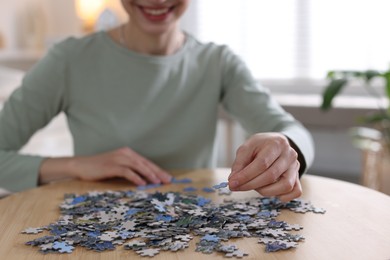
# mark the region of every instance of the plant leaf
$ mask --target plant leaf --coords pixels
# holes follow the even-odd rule
[[[335,78],[335,73],[337,72],[333,71],[330,71],[328,72],[326,77],[329,79],[331,79]]]
[[[386,71],[383,75],[385,80],[385,88],[388,99],[390,100],[390,71]]]
[[[374,114],[360,117],[359,120],[360,122],[368,124],[373,124],[384,121],[388,121],[390,120],[390,116],[388,114],[380,113],[376,113]]]
[[[346,84],[348,82],[346,79],[342,78],[343,79],[332,79],[329,84],[325,89],[322,96],[323,98],[322,102],[321,109],[325,111],[330,109],[331,107],[332,102],[334,98],[342,89]]]

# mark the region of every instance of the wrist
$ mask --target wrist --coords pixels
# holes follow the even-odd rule
[[[79,173],[79,158],[75,157],[71,157],[67,158],[63,158],[64,160],[64,170],[70,178],[79,178],[80,174]]]
[[[66,157],[62,158],[47,158],[42,161],[39,173],[39,184],[45,184],[54,181],[65,179],[73,178],[77,178],[78,175],[77,170],[77,165],[76,167],[77,161],[74,157]]]

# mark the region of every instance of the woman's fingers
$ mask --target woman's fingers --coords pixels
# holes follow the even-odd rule
[[[274,152],[274,154],[266,149],[259,154],[248,166],[229,180],[231,190],[244,191],[261,188],[276,182],[280,178],[282,174],[286,172],[296,160],[296,155],[295,151],[291,148],[284,151],[280,155]],[[276,158],[274,157],[279,156]]]
[[[300,197],[302,194],[302,189],[299,178],[297,178],[296,181],[296,185],[295,185],[293,190],[289,193],[279,196],[279,199],[283,202],[287,202],[292,200],[293,199]]]
[[[117,177],[122,177],[128,180],[138,186],[146,185],[147,184],[138,174],[131,170],[127,168],[120,168]]]
[[[299,179],[299,171],[300,165],[298,159],[298,153],[291,146],[287,137],[278,133],[265,133],[254,135],[250,138],[238,149],[235,160],[232,167],[232,172],[229,177],[229,186],[231,190],[236,191],[256,190],[261,194],[265,196],[277,196],[284,200],[290,200],[301,195],[302,192]]]
[[[296,189],[297,187],[297,180],[299,183],[299,172],[298,174],[299,167],[299,163],[300,162],[296,161],[295,165],[291,166],[286,172],[282,174],[280,178],[275,182],[271,184],[264,187],[257,188],[256,191],[260,193],[261,195],[266,196],[276,196],[278,197],[292,193],[297,193]]]
[[[113,151],[97,155],[80,157],[75,157],[72,163],[76,169],[74,176],[80,179],[96,181],[116,177],[122,177],[138,185],[144,185],[148,182],[156,184],[163,183],[169,183],[171,180],[171,176],[149,160],[127,147],[125,147]]]
[[[243,170],[253,159],[254,152],[253,148],[249,145],[247,144],[243,144],[238,148],[236,153],[236,157],[233,163],[230,176],[229,175],[229,180],[239,172]]]
[[[121,153],[119,160],[122,165],[137,173],[150,182],[155,184],[162,183],[169,183],[172,177],[166,172],[150,161],[129,148],[126,147],[119,150],[119,153]]]

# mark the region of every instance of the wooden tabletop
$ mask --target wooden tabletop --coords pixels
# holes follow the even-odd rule
[[[283,210],[281,215],[276,219],[285,221],[289,223],[302,225],[304,229],[298,232],[306,238],[294,249],[272,253],[266,253],[262,244],[258,244],[256,238],[245,238],[228,241],[235,244],[243,251],[250,254],[243,259],[373,259],[390,259],[390,197],[376,191],[361,186],[327,178],[307,175],[301,178],[304,192],[302,198],[311,201],[315,206],[325,208],[327,212],[323,215],[311,213],[302,214]],[[12,195],[0,201],[0,259],[68,259],[69,257],[83,259],[119,259],[124,258],[137,259],[142,258],[132,251],[118,246],[116,250],[99,253],[77,247],[72,254],[49,254],[45,255],[39,252],[37,247],[32,248],[23,243],[44,235],[28,235],[19,233],[29,227],[41,227],[57,221],[60,215],[59,206],[65,193],[84,193],[88,191],[123,190],[134,189],[129,183],[118,181],[98,182],[67,181],[55,183]],[[226,180],[229,172],[226,168],[216,170],[201,170],[172,173],[176,176],[193,179],[192,186],[201,188],[214,185]],[[197,257],[203,259],[226,259],[220,254],[205,255],[195,251],[195,245],[199,238],[195,237],[186,250],[177,252],[162,252],[152,259],[189,259]],[[181,191],[189,184],[170,184],[150,191]],[[239,192],[231,194],[231,198],[238,198],[258,196],[255,192]],[[202,196],[212,198],[215,202],[222,201],[223,197],[215,193],[211,194],[199,192]]]

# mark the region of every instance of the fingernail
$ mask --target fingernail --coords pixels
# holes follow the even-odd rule
[[[239,182],[237,181],[233,181],[229,183],[231,184],[229,185],[231,188],[235,188],[239,186]]]

